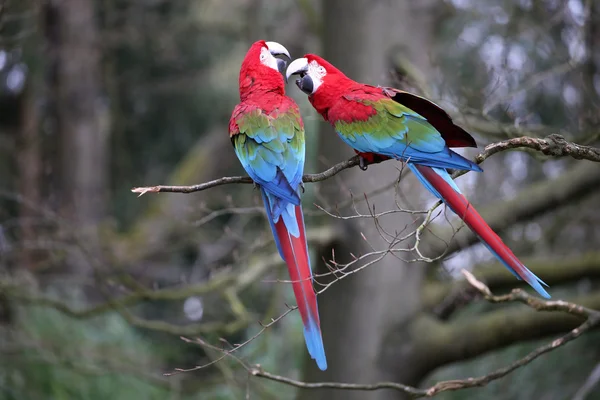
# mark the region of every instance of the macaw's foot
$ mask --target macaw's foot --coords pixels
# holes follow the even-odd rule
[[[383,155],[372,153],[367,153],[361,152],[354,150],[359,157],[359,168],[364,171],[368,169],[368,165],[379,163],[389,159],[389,157]]]

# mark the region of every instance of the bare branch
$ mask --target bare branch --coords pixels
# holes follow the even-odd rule
[[[552,134],[543,139],[524,136],[506,140],[488,145],[474,160],[478,163],[482,163],[485,159],[499,152],[519,148],[529,148],[550,156],[558,157],[563,156],[570,156],[576,159],[584,159],[600,163],[600,149],[588,146],[579,145],[565,140],[563,136],[556,134]],[[253,183],[252,178],[240,176],[224,177],[200,184],[188,186],[172,186],[162,185],[146,187],[136,187],[131,189],[132,193],[137,193],[141,196],[147,193],[169,192],[186,193],[192,193],[227,184],[248,184]],[[360,159],[357,155],[347,160],[337,164],[323,172],[314,174],[307,174],[303,176],[303,182],[310,183],[319,182],[330,178],[342,171],[360,165]],[[453,177],[461,176],[466,171],[462,171]]]
[[[234,177],[224,177],[197,185],[187,186],[170,186],[162,185],[147,187],[137,187],[130,189],[134,193],[139,193],[138,197],[148,193],[168,192],[189,193],[205,190],[214,187],[223,185],[236,183],[241,184],[250,184],[254,181],[248,177],[236,176]],[[320,173],[312,174],[307,174],[303,176],[303,182],[308,182],[310,183],[322,181],[332,177],[343,170],[351,168],[359,164],[360,160],[357,155],[345,161],[341,162],[326,170]]]
[[[335,382],[322,382],[312,383],[300,381],[286,377],[269,373],[270,372],[265,371],[258,365],[248,368],[248,373],[253,376],[259,377],[293,386],[298,388],[309,389],[319,389],[328,388],[348,390],[371,391],[382,389],[394,389],[411,395],[415,397],[424,397],[428,395],[425,390],[398,383],[390,382],[381,382],[373,384],[359,384]]]
[[[324,382],[312,383],[295,380],[290,378],[273,374],[263,370],[260,366],[254,366],[246,369],[250,375],[305,389],[311,389],[330,388],[346,390],[371,391],[382,389],[393,389],[410,395],[415,398],[424,397],[432,397],[443,392],[484,386],[511,373],[515,370],[530,363],[543,354],[556,349],[575,339],[594,327],[600,325],[600,312],[580,305],[561,300],[555,301],[546,301],[530,295],[519,289],[514,290],[508,295],[494,296],[486,285],[479,281],[468,271],[463,271],[467,279],[484,297],[489,302],[496,303],[521,302],[538,311],[561,311],[579,317],[587,318],[583,323],[563,336],[543,346],[539,347],[522,358],[505,367],[479,377],[444,381],[438,383],[428,388],[423,389],[392,382],[382,382],[371,384],[358,384],[334,382]]]
[[[557,134],[552,134],[543,139],[524,136],[524,137],[515,138],[491,144],[485,147],[484,151],[475,158],[476,162],[480,163],[484,160],[492,155],[502,151],[518,148],[529,148],[540,152],[546,155],[556,157],[569,156],[575,159],[583,159],[596,162],[600,162],[600,149],[589,146],[584,146],[569,142],[562,136]]]
[[[533,183],[517,194],[515,198],[494,203],[480,210],[480,214],[494,231],[499,232],[517,223],[531,220],[539,216],[574,202],[597,191],[600,183],[600,170],[595,164],[585,163],[578,163],[554,179]],[[478,242],[478,238],[469,229],[463,229],[449,245],[440,246],[432,243],[432,251],[438,252],[445,251],[449,254]],[[440,236],[445,237],[455,232],[446,232],[439,230]],[[452,176],[456,177],[462,175],[462,171]]]
[[[147,187],[137,187],[130,189],[134,193],[139,193],[139,197],[147,193],[169,192],[186,193],[190,193],[205,190],[210,188],[227,184],[237,183],[244,184],[250,184],[254,181],[249,177],[235,176],[237,177],[224,177],[197,185],[187,186],[170,186],[162,185]]]

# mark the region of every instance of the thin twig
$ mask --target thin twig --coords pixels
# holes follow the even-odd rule
[[[166,376],[170,376],[185,372],[189,372],[194,371],[208,367],[220,361],[228,356],[232,356],[233,353],[253,341],[261,335],[270,327],[286,316],[291,312],[297,308],[297,306],[290,307],[282,314],[276,318],[272,318],[268,324],[264,324],[260,323],[262,327],[257,333],[242,343],[236,345],[230,350],[220,349],[208,343],[200,338],[192,339],[184,337],[179,337],[184,341],[188,343],[192,343],[218,350],[222,353],[222,356],[218,357],[207,363],[187,369],[179,368],[175,368],[172,372],[162,374]]]
[[[585,400],[592,391],[600,381],[600,363],[598,363],[587,378],[585,382],[575,394],[572,400]]]

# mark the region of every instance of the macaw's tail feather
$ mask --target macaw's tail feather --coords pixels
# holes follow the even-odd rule
[[[498,235],[494,232],[460,191],[445,169],[435,168],[409,163],[408,165],[422,183],[435,195],[451,208],[480,239],[485,245],[518,279],[522,279],[534,288],[543,297],[550,298],[549,294],[542,285],[548,286],[525,266],[502,241]]]
[[[312,284],[312,275],[305,233],[305,228],[301,206],[293,206],[290,210],[293,214],[285,218],[281,217],[274,223],[268,198],[263,189],[263,198],[267,210],[267,214],[274,236],[277,247],[281,256],[287,264],[295,296],[304,327],[304,335],[309,354],[314,359],[321,370],[327,370],[327,364],[320,327],[320,323],[316,296]],[[293,235],[286,226],[286,220],[294,218],[299,229],[298,236]]]

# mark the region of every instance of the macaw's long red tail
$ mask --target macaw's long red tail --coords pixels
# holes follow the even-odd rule
[[[546,298],[550,298],[548,292],[544,289],[542,285],[548,286],[526,267],[503,242],[500,238],[489,226],[475,209],[460,192],[450,176],[445,169],[435,168],[409,163],[408,165],[423,184],[434,194],[445,202],[465,223],[480,239],[486,246],[518,279],[522,279],[530,285],[542,296]]]
[[[309,353],[321,370],[327,370],[327,363],[321,333],[316,295],[313,289],[313,281],[307,245],[303,215],[300,205],[287,204],[277,222],[273,222],[268,196],[263,192],[263,197],[267,209],[267,213],[279,252],[287,265],[299,311],[301,315],[304,328],[304,336]],[[290,226],[289,230],[286,224]]]

